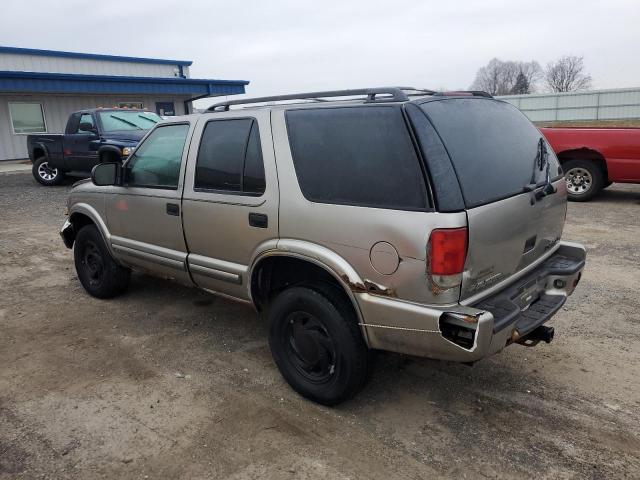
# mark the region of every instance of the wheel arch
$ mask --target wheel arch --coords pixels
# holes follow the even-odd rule
[[[562,165],[571,160],[580,160],[593,162],[600,168],[603,174],[605,182],[608,181],[608,172],[606,160],[603,154],[596,150],[589,148],[583,147],[581,148],[569,149],[556,153],[556,154],[561,165]]]
[[[33,163],[38,159],[42,157],[48,158],[49,154],[48,150],[44,144],[40,143],[37,143],[32,146],[32,163]]]
[[[274,295],[291,285],[312,282],[325,282],[331,284],[340,290],[352,307],[360,326],[360,330],[367,345],[369,343],[361,312],[354,292],[364,288],[364,283],[351,265],[334,252],[321,246],[297,240],[278,242],[278,248],[266,251],[256,257],[252,263],[249,273],[249,293],[251,301],[256,309],[260,312],[264,310]]]
[[[98,151],[98,155],[101,163],[103,163],[106,161],[103,159],[107,158],[107,161],[122,161],[122,153],[121,149],[114,145],[106,145],[101,147]],[[111,160],[107,157],[113,157]]]
[[[91,224],[95,225],[100,233],[109,251],[113,256],[113,252],[111,247],[110,236],[106,225],[95,208],[85,203],[74,204],[70,209],[69,214],[69,221],[73,227],[73,235],[70,243],[73,244],[76,236],[80,229],[85,226]]]

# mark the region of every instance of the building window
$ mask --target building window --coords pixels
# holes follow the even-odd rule
[[[143,102],[118,102],[117,106],[120,108],[143,109],[144,105]]]
[[[46,133],[46,126],[42,104],[38,103],[9,103],[9,111],[14,134]]]

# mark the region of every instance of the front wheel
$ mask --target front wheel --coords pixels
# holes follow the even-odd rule
[[[364,384],[367,375],[368,351],[361,334],[352,306],[340,293],[331,288],[326,289],[297,286],[286,289],[276,297],[269,309],[268,314],[270,325],[269,342],[273,357],[282,375],[292,388],[305,397],[324,405],[335,405],[355,395]]]
[[[569,160],[562,165],[564,171],[568,194],[568,199],[574,201],[586,201],[590,200],[603,189],[605,180],[603,173],[599,166],[594,162],[583,160]]]
[[[33,162],[32,173],[35,179],[41,184],[47,186],[52,186],[60,184],[64,178],[64,172],[58,168],[50,166],[46,157],[40,157]]]
[[[76,237],[74,247],[74,258],[77,275],[82,285],[89,294],[98,298],[110,298],[122,293],[127,289],[131,274],[130,270],[117,264],[110,254],[100,233],[95,225],[86,225],[80,229]]]

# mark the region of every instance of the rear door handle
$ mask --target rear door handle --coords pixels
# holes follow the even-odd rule
[[[268,228],[268,216],[264,214],[256,213],[249,213],[249,225],[253,227],[262,228]]]
[[[180,208],[178,204],[168,203],[166,205],[166,212],[168,215],[179,216],[180,214]]]

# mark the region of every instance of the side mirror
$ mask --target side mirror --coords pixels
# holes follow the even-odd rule
[[[91,179],[94,185],[99,186],[113,186],[121,184],[122,165],[117,162],[110,162],[99,164],[93,167],[91,174]]]
[[[82,132],[94,133],[95,135],[96,131],[96,130],[95,126],[91,123],[87,122],[83,122],[79,124],[78,130]]]

